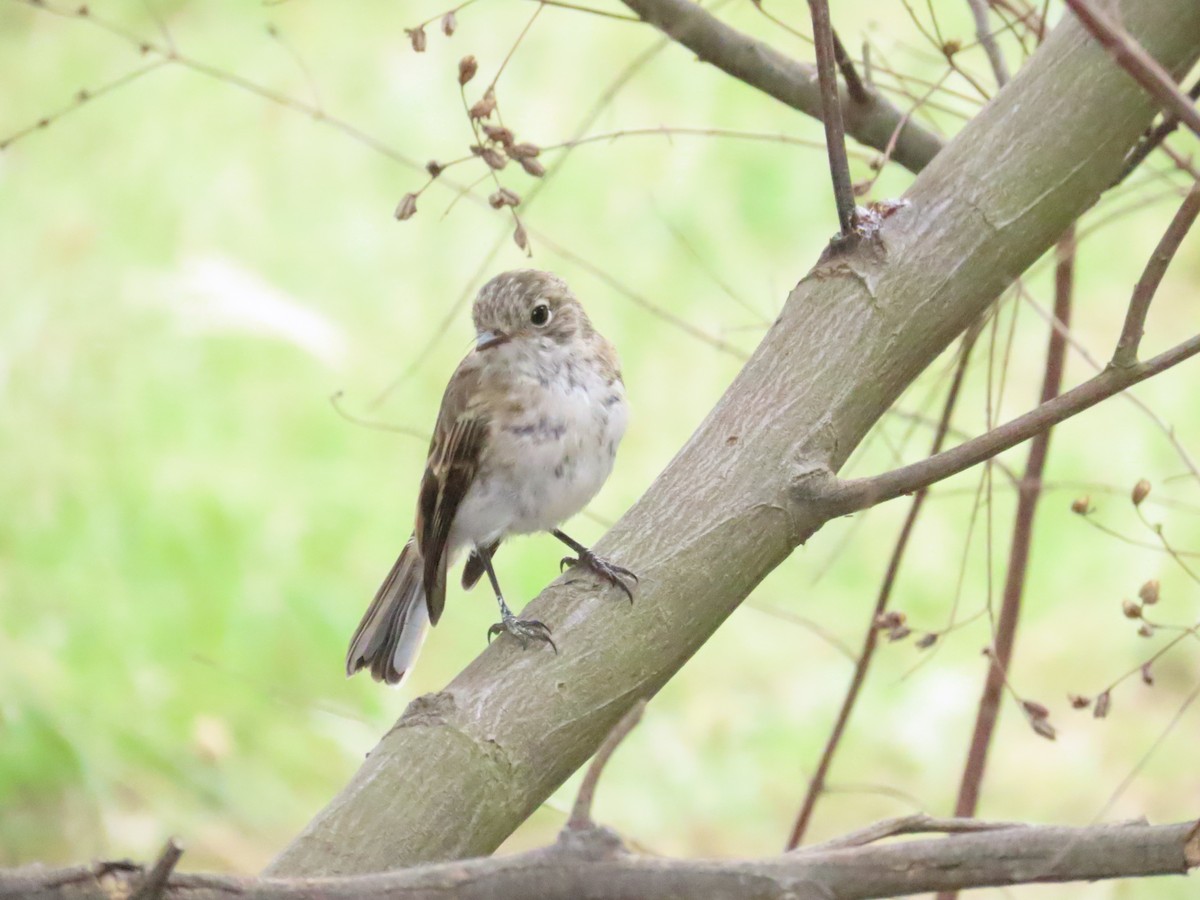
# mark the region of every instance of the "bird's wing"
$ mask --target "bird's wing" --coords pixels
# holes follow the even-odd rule
[[[444,606],[446,584],[447,544],[455,516],[478,471],[480,460],[486,448],[490,418],[480,402],[481,367],[478,356],[473,353],[464,360],[451,378],[443,398],[419,495],[416,528],[418,545],[423,561],[423,579],[430,622],[436,625]]]

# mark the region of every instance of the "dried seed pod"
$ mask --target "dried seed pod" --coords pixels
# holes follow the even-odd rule
[[[1131,619],[1140,619],[1142,615],[1142,609],[1140,605],[1127,599],[1122,602],[1122,611],[1125,617]]]
[[[496,96],[493,88],[488,88],[482,99],[470,107],[469,113],[469,117],[473,120],[488,118],[496,108]]]
[[[432,178],[436,178],[441,174],[445,167],[435,160],[431,160],[426,164],[425,168],[427,172]]]
[[[517,226],[513,234],[513,238],[518,247],[524,250],[528,251],[528,239],[526,231],[522,223],[518,221]]]
[[[414,51],[420,53],[425,51],[427,46],[427,38],[423,25],[416,28],[404,30],[408,36],[412,47]]]
[[[1141,677],[1144,684],[1151,687],[1154,683],[1154,678],[1151,669],[1151,662],[1146,662],[1141,668]]]
[[[1093,717],[1099,719],[1104,718],[1108,715],[1111,699],[1110,691],[1106,690],[1096,698],[1093,713]]]
[[[879,614],[876,618],[874,623],[876,628],[882,630],[891,630],[903,626],[906,621],[906,617],[903,612],[895,610],[889,610]]]
[[[483,130],[489,139],[502,144],[507,148],[513,144],[514,136],[511,130],[504,126],[489,124],[483,124]]]
[[[1041,703],[1029,700],[1022,700],[1022,707],[1029,716],[1034,719],[1047,719],[1050,713],[1049,709]]]
[[[1138,591],[1138,595],[1144,605],[1153,605],[1157,603],[1159,598],[1160,582],[1156,579],[1152,579],[1145,582]]]
[[[460,85],[465,85],[474,77],[478,69],[478,64],[476,58],[472,55],[468,55],[459,60],[458,67],[458,81]]]
[[[531,176],[541,178],[546,174],[546,170],[542,163],[537,159],[525,157],[518,160],[523,169]]]
[[[1037,734],[1049,740],[1056,740],[1056,732],[1052,725],[1045,719],[1041,718],[1031,718],[1030,722],[1033,729]]]
[[[1071,505],[1071,511],[1076,514],[1081,515],[1085,515],[1089,513],[1091,509],[1090,497],[1085,495],[1074,500]]]
[[[488,166],[494,170],[501,170],[507,165],[507,159],[503,154],[491,147],[481,147],[478,155],[483,159]]]
[[[442,17],[440,25],[442,31],[447,37],[452,36],[457,28],[457,21],[454,10],[451,10]]]
[[[515,159],[531,159],[537,157],[540,153],[540,148],[533,144],[528,142],[515,143],[511,148],[509,148],[510,155]]]
[[[402,221],[411,218],[417,210],[416,203],[417,195],[411,192],[404,195],[397,207],[394,214],[396,219]]]
[[[498,209],[506,206],[515,207],[519,205],[520,201],[519,195],[509,189],[501,186],[496,192],[489,196],[489,203],[493,208]]]
[[[905,626],[896,626],[898,627],[891,628],[888,635],[889,641],[894,642],[902,640],[911,634],[911,630]]]
[[[923,635],[915,642],[915,646],[919,649],[926,649],[934,645],[937,640],[937,633],[930,632]]]
[[[1148,623],[1143,622],[1143,623],[1139,628],[1137,634],[1142,637],[1147,638],[1152,637],[1155,633],[1155,628]]]
[[[1069,694],[1068,699],[1073,709],[1081,709],[1086,708],[1092,704],[1090,698],[1076,694]]]
[[[1131,493],[1131,501],[1136,508],[1144,501],[1151,491],[1151,485],[1149,481],[1143,478],[1136,483]]]

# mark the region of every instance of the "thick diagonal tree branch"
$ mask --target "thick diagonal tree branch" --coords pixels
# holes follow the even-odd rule
[[[813,271],[795,287],[780,315],[722,400],[650,489],[597,546],[600,552],[637,572],[642,579],[634,606],[585,575],[567,574],[531,603],[528,612],[553,628],[559,654],[524,652],[511,641],[497,640],[440,693],[418,699],[372,753],[352,781],[283,853],[269,870],[276,875],[352,874],[489,853],[591,754],[632,703],[659,690],[762,579],[838,510],[806,496],[805,485],[828,483],[856,445],[907,385],[1111,184],[1129,148],[1152,120],[1154,103],[1070,17],[1053,32],[1017,77],[917,176],[904,205],[883,221],[877,238]],[[1119,4],[1127,30],[1171,73],[1188,69],[1200,54],[1200,6],[1185,0],[1149,4],[1126,0]],[[1186,356],[1187,348],[1130,369],[1137,378]]]
[[[815,66],[797,61],[729,26],[690,0],[623,0],[626,6],[703,60],[795,109],[820,120],[822,107],[818,75]],[[919,172],[941,148],[942,140],[913,121],[876,92],[867,103],[856,102],[849,93],[842,93],[842,112],[846,132],[865,145],[884,151],[899,128],[890,158],[913,172]]]

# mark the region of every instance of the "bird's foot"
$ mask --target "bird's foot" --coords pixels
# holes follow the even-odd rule
[[[634,602],[632,590],[626,579],[630,579],[636,584],[639,580],[638,576],[630,570],[595,554],[589,550],[585,549],[579,552],[578,558],[570,557],[564,557],[560,562],[560,571],[567,567],[582,567],[588,569],[604,581],[615,586],[625,593],[630,602]]]
[[[519,641],[523,649],[527,648],[531,640],[549,644],[557,655],[557,648],[551,636],[550,628],[540,621],[532,619],[521,619],[511,613],[505,606],[502,610],[501,621],[492,625],[487,631],[489,644],[493,637],[502,633],[507,633]]]

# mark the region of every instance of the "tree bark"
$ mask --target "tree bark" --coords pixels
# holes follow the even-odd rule
[[[416,699],[348,784],[268,869],[274,875],[345,875],[488,854],[595,750],[633,701],[656,693],[764,577],[823,524],[829,508],[803,500],[803,483],[829,477],[905,387],[1114,181],[1127,150],[1152,120],[1155,104],[1069,16],[999,96],[927,165],[906,195],[907,204],[882,222],[878,237],[814,269],[793,290],[781,314],[721,401],[654,484],[599,544],[600,552],[640,574],[634,606],[582,574],[560,578],[531,603],[528,613],[552,626],[559,653],[524,649],[503,638],[493,643],[441,692]],[[1200,5],[1186,0],[1120,1],[1124,26],[1176,77],[1188,69],[1200,54]]]
[[[879,845],[820,848],[759,860],[677,860],[629,854],[614,834],[603,830],[564,835],[558,845],[511,856],[429,865],[381,874],[319,879],[250,878],[199,874],[172,875],[161,884],[157,897],[196,900],[446,900],[525,900],[601,900],[621,898],[676,900],[680,898],[802,900],[866,900],[927,892],[950,886],[961,888],[1175,874],[1183,874],[1200,863],[1200,839],[1195,822],[1156,826],[1139,823],[1071,828],[1043,826],[994,826],[972,822],[979,830],[947,837]],[[113,897],[135,897],[148,876],[126,862],[59,869],[30,868],[0,873],[0,897],[24,900],[109,900]]]

